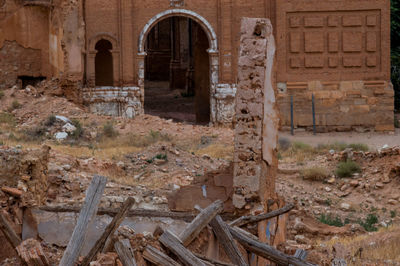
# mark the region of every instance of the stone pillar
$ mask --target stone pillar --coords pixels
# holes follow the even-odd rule
[[[144,105],[144,98],[145,94],[144,90],[145,80],[145,58],[147,54],[146,52],[142,52],[144,53],[139,53],[137,57],[138,69],[138,86],[140,90],[139,95],[140,93],[140,99],[142,106],[143,109]]]
[[[272,33],[273,29],[271,23],[268,19],[254,18],[242,18],[240,48],[238,66],[238,85],[236,97],[235,151],[234,158],[234,188],[233,203],[236,208],[248,210],[253,214],[270,211],[280,207],[283,203],[278,197],[275,191],[275,182],[278,162],[277,157],[277,146],[279,121],[275,97],[273,74],[275,50],[275,41]],[[275,218],[268,221],[259,222],[258,228],[260,240],[274,246],[280,243],[285,239],[285,218]],[[258,258],[258,265],[266,265],[265,259]]]
[[[180,68],[180,29],[179,18],[173,17],[172,16],[171,23],[171,41],[172,47],[171,51],[172,53],[171,57],[170,70],[170,89],[172,90],[178,88],[177,81]]]
[[[234,165],[234,185],[235,189],[234,202],[235,207],[240,209],[244,208],[253,210],[258,209],[267,209],[267,202],[276,198],[275,193],[275,170],[277,166],[276,151],[277,141],[278,119],[272,77],[272,72],[275,50],[275,45],[270,21],[266,19],[258,19],[242,18],[240,49],[238,68],[238,84],[236,100],[235,150]]]
[[[214,125],[217,121],[216,117],[217,103],[215,95],[216,95],[217,90],[217,86],[219,82],[219,55],[218,51],[217,51],[210,49],[208,51],[210,58],[210,104],[211,108],[210,113],[210,123]]]
[[[94,87],[95,85],[95,63],[96,51],[90,51],[87,56],[88,56],[87,67],[87,80],[88,84],[90,87]]]

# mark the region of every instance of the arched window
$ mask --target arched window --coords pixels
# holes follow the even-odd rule
[[[95,48],[97,52],[95,58],[95,86],[113,86],[114,81],[113,74],[113,60],[111,51],[113,48],[111,42],[107,40],[101,39],[96,44]]]

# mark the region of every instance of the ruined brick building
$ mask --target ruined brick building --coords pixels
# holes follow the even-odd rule
[[[298,127],[312,127],[311,97],[315,96],[317,130],[346,130],[358,127],[366,127],[378,130],[393,130],[394,95],[390,80],[390,0],[382,0],[157,0],[136,1],[132,0],[0,0],[0,88],[7,88],[18,82],[23,85],[44,79],[59,78],[67,95],[90,106],[92,112],[133,117],[144,112],[167,113],[181,113],[199,123],[231,124],[233,120],[237,77],[240,21],[242,17],[271,18],[277,45],[274,76],[282,126],[290,126],[290,100],[293,96],[294,116],[294,125]]]

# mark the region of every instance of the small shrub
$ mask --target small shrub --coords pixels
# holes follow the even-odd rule
[[[378,230],[377,227],[373,226],[377,223],[378,223],[378,218],[376,214],[370,213],[372,214],[368,214],[368,215],[365,220],[366,221],[359,220],[358,223],[368,232],[373,232]]]
[[[37,126],[39,127],[32,128],[25,131],[25,139],[29,141],[35,141],[42,140],[46,134],[47,130],[46,127],[42,126]]]
[[[291,145],[291,143],[289,139],[285,138],[279,138],[278,142],[278,146],[280,151],[285,151],[289,149]]]
[[[15,119],[13,115],[14,114],[11,114],[7,112],[3,112],[1,113],[0,114],[0,124],[6,124],[11,126],[15,125]]]
[[[75,139],[76,140],[82,137],[84,132],[83,128],[79,120],[75,119],[74,120],[73,118],[72,123],[75,127],[76,129],[71,133],[71,137]]]
[[[349,144],[348,147],[353,149],[355,151],[364,151],[364,152],[369,150],[369,149],[368,145],[360,143],[352,143],[354,144]]]
[[[53,126],[56,122],[56,116],[54,115],[50,115],[50,117],[49,115],[44,123],[45,126],[49,127]]]
[[[396,211],[392,210],[393,211],[390,211],[391,218],[395,218],[397,214],[396,215]]]
[[[349,160],[348,161],[339,163],[335,172],[337,176],[341,178],[346,177],[351,177],[354,173],[358,173],[361,172],[361,169],[359,165],[353,161]]]
[[[322,181],[326,179],[329,175],[329,173],[325,168],[319,167],[313,167],[311,168],[303,169],[301,172],[302,177],[306,180],[317,181]]]
[[[158,154],[153,158],[157,159],[162,160],[167,160],[168,159],[167,154]]]
[[[107,137],[112,138],[110,137],[114,137],[118,135],[118,132],[115,130],[112,122],[107,122],[103,127],[103,134]]]
[[[16,100],[14,100],[11,105],[9,109],[12,111],[13,110],[21,108],[21,104]]]
[[[0,91],[0,98],[1,100],[4,96],[5,95],[3,91]]]
[[[325,215],[326,214],[321,214],[321,215],[318,219],[320,222],[331,226],[340,227],[344,226],[345,224],[338,215],[334,219],[331,214]]]
[[[297,141],[292,143],[292,149],[295,151],[311,151],[313,149],[311,145],[301,142]]]

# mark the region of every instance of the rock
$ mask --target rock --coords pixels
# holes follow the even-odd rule
[[[325,187],[325,191],[327,192],[331,192],[333,190],[329,187]]]
[[[330,184],[334,184],[336,180],[335,177],[332,177],[326,181],[328,182],[326,183]]]
[[[350,183],[350,186],[355,187],[357,187],[359,184],[360,183],[356,180],[352,180]]]
[[[72,123],[71,120],[70,120],[67,118],[63,116],[57,116],[59,115],[55,116],[57,120],[59,120],[65,123]]]
[[[64,140],[68,137],[68,133],[64,132],[57,132],[55,135],[56,140]]]
[[[77,128],[73,125],[69,123],[66,123],[62,128],[64,132],[71,133],[75,131],[76,129]]]
[[[70,171],[71,169],[71,165],[67,164],[62,166],[65,171]]]
[[[303,235],[296,235],[295,238],[296,242],[300,244],[308,244],[309,242],[309,240]]]
[[[388,202],[388,204],[395,205],[399,204],[398,203],[398,201],[393,199],[390,199]]]
[[[379,182],[378,182],[375,184],[376,188],[380,189],[384,187],[383,183]]]
[[[349,211],[351,207],[350,204],[346,203],[341,203],[340,208],[341,210],[345,211]]]
[[[341,186],[340,189],[342,191],[346,190],[349,186],[347,185],[349,184],[345,184]]]

